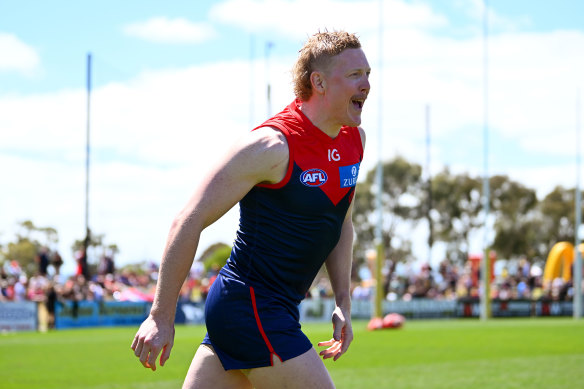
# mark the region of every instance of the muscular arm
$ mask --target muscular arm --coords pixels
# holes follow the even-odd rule
[[[351,307],[350,284],[352,260],[353,226],[351,216],[351,206],[343,223],[341,234],[339,241],[327,259],[325,264],[333,290],[335,298],[335,308],[332,319],[333,327],[333,338],[328,341],[319,343],[319,346],[329,347],[319,353],[325,359],[333,357],[335,361],[343,355],[347,350],[353,338],[351,319]]]
[[[332,316],[333,328],[333,338],[328,341],[318,343],[319,346],[329,347],[319,353],[325,359],[333,357],[335,361],[345,353],[353,339],[351,319],[351,301],[350,290],[352,263],[352,255],[353,237],[354,233],[352,219],[352,212],[353,204],[351,204],[344,220],[339,241],[327,259],[325,263],[334,294],[336,306]],[[363,129],[359,128],[363,148],[365,148],[365,133]]]
[[[263,128],[253,132],[232,148],[229,152],[205,177],[186,205],[174,219],[167,240],[163,255],[156,292],[151,314],[173,320],[176,303],[181,286],[191,266],[202,230],[217,220],[236,204],[253,186],[261,182],[277,182],[284,177],[288,160],[288,149],[282,134],[268,128]]]
[[[350,287],[351,277],[353,237],[354,233],[352,219],[352,213],[353,203],[351,203],[344,220],[339,241],[325,262],[335,297],[336,306],[350,313],[351,306],[350,295]],[[365,148],[365,133],[363,129],[359,128],[363,148]]]
[[[341,234],[338,244],[328,257],[325,263],[335,297],[335,302],[337,306],[350,311],[351,306],[350,295],[350,288],[352,260],[353,232],[353,226],[351,216],[351,209],[350,209],[343,223]]]
[[[155,296],[149,317],[142,324],[135,337],[131,347],[144,366],[156,371],[156,359],[159,353],[163,352],[160,359],[161,366],[168,358],[173,345],[174,331],[174,320],[177,301],[181,286],[190,270],[197,248],[201,232],[227,212],[231,208],[255,185],[261,182],[277,183],[285,176],[289,157],[287,144],[285,138],[280,132],[270,128],[262,128],[248,134],[234,145],[225,156],[205,177],[188,202],[175,218],[170,229],[161,262]]]

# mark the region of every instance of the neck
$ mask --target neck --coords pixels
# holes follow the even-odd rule
[[[341,126],[332,122],[326,113],[328,111],[323,107],[315,102],[311,98],[311,100],[300,103],[300,109],[303,113],[311,122],[315,126],[330,137],[335,138],[339,133],[341,129]]]

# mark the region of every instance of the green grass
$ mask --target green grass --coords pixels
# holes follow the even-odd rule
[[[348,353],[335,363],[327,359],[326,364],[338,388],[475,388],[568,388],[581,386],[584,382],[584,320],[576,321],[570,318],[502,319],[485,322],[474,320],[408,321],[403,329],[367,332],[365,322],[354,322],[355,339]],[[143,369],[129,348],[136,328],[108,328],[55,331],[47,333],[15,333],[0,335],[0,388],[7,389],[96,388],[180,388],[194,352],[204,334],[204,326],[178,326],[172,355],[166,366],[154,372]],[[331,337],[331,329],[328,323],[303,325],[303,329],[314,343]]]

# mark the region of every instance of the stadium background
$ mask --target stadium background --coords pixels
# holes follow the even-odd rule
[[[49,331],[47,304],[50,281],[36,275],[37,267],[21,269],[11,258],[3,257],[0,314],[0,342],[1,387],[175,387],[201,335],[201,306],[209,278],[186,284],[177,322],[189,324],[178,328],[177,364],[152,380],[130,360],[129,339],[149,308],[148,301],[155,278],[149,264],[158,260],[169,223],[179,203],[189,195],[200,169],[225,142],[290,101],[287,71],[301,41],[314,29],[340,27],[362,32],[362,40],[373,65],[372,90],[363,125],[368,129],[369,158],[364,162],[364,172],[374,167],[378,146],[386,160],[400,154],[426,167],[426,155],[431,155],[427,175],[445,168],[482,175],[483,88],[482,23],[484,3],[489,5],[489,88],[490,172],[506,174],[545,195],[558,184],[573,189],[579,169],[577,127],[582,122],[578,94],[584,84],[582,5],[579,1],[452,2],[364,1],[233,1],[157,6],[141,2],[88,2],[81,6],[54,0],[41,4],[25,1],[0,4],[0,76],[0,164],[5,167],[0,198],[0,243],[3,249],[16,238],[22,219],[57,228],[60,239],[49,246],[63,255],[62,277],[55,280],[62,297],[55,302],[55,331]],[[371,285],[354,285],[354,313],[359,336],[346,361],[329,367],[341,387],[576,387],[582,382],[583,332],[581,321],[539,316],[572,316],[571,290],[560,282],[548,298],[529,280],[541,276],[542,262],[525,268],[516,257],[497,270],[498,294],[493,302],[493,316],[508,318],[481,323],[467,317],[478,317],[477,286],[462,262],[452,295],[416,296],[416,289],[448,282],[448,271],[441,270],[443,246],[429,253],[425,241],[427,233],[423,225],[412,231],[415,259],[400,270],[412,290],[386,295],[383,312],[401,312],[409,319],[402,330],[367,333],[364,320],[371,315]],[[142,273],[107,272],[99,282],[69,278],[77,269],[72,243],[83,238],[86,53],[93,55],[91,228],[121,249],[114,255],[118,269],[136,262],[148,265]],[[312,297],[301,306],[305,327],[314,341],[329,337],[328,315],[331,307],[326,284],[316,283]],[[202,246],[230,240],[237,218],[235,210],[203,236]],[[427,154],[425,112],[431,106],[432,143]],[[468,253],[483,251],[481,231],[470,239]],[[378,16],[384,23],[383,51],[378,49]],[[98,268],[102,253],[95,252],[89,261]],[[319,20],[311,19],[304,10],[316,8]],[[193,114],[193,107],[206,112],[207,119]],[[428,257],[435,259],[429,268],[423,268]],[[266,84],[270,84],[271,98],[266,99]],[[205,150],[192,152],[203,141]]]

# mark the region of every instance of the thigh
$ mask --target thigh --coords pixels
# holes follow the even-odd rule
[[[256,389],[272,388],[309,389],[334,389],[335,387],[331,378],[323,362],[317,354],[313,347],[305,353],[282,363],[275,358],[273,366],[252,369],[247,376]]]
[[[238,388],[245,389],[251,389],[252,387],[250,382],[240,370],[224,370],[222,365],[213,348],[207,345],[200,345],[192,361],[183,385],[183,389],[224,389]]]

